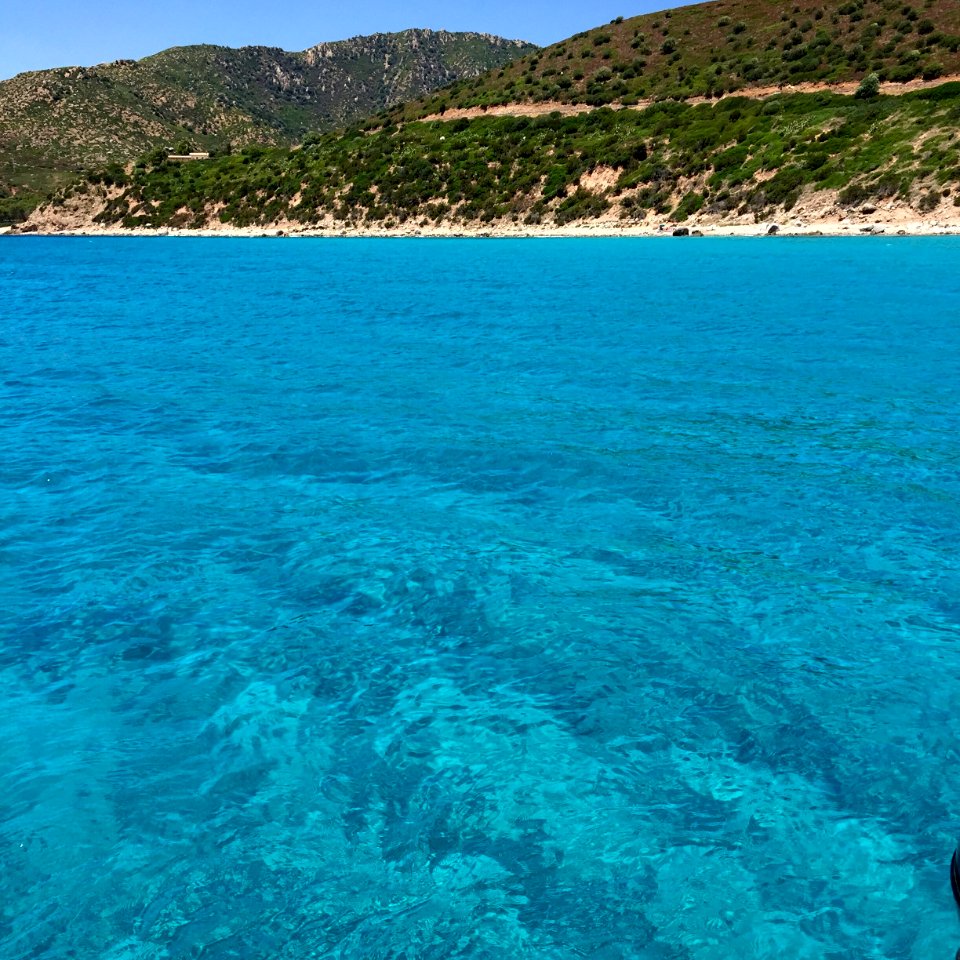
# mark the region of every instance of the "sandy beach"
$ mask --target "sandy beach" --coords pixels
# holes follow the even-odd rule
[[[534,227],[516,224],[483,225],[453,224],[406,226],[391,228],[340,224],[323,227],[262,226],[238,228],[227,225],[197,229],[160,228],[156,229],[128,229],[96,226],[39,228],[32,225],[25,230],[14,228],[0,229],[0,236],[149,237],[160,238],[186,237],[199,238],[488,238],[511,239],[534,238],[609,238],[792,237],[939,236],[960,235],[960,219],[917,217],[913,219],[899,218],[889,221],[873,217],[853,217],[816,221],[776,219],[757,224],[729,223],[695,223],[676,224],[671,222],[635,224],[612,221],[600,221],[566,225]]]

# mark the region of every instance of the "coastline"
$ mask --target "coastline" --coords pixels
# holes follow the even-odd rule
[[[613,222],[586,223],[559,227],[534,227],[522,225],[433,225],[390,228],[340,225],[322,228],[294,228],[282,226],[184,228],[130,229],[115,227],[27,228],[0,228],[0,237],[28,237],[145,238],[201,238],[210,239],[269,238],[466,239],[670,238],[674,239],[784,237],[916,237],[960,235],[960,222],[917,220],[888,222],[874,219],[836,220],[793,223],[775,220],[757,224],[704,223],[651,225],[621,224]]]
[[[49,205],[37,209],[26,222],[0,229],[0,235],[26,235],[95,237],[294,238],[495,238],[500,239],[561,238],[741,237],[778,236],[803,237],[902,236],[939,236],[960,235],[960,206],[951,191],[945,191],[936,207],[922,212],[909,203],[899,199],[849,206],[841,204],[837,191],[809,191],[789,210],[770,210],[760,218],[752,213],[716,214],[698,212],[679,222],[666,214],[625,219],[617,209],[600,216],[559,225],[548,220],[534,225],[510,217],[489,221],[431,220],[419,216],[391,226],[340,220],[329,216],[309,224],[285,216],[267,223],[240,227],[221,222],[212,208],[198,227],[139,226],[132,228],[96,222],[109,195],[81,195],[57,206]],[[598,191],[604,184],[600,181],[581,185]]]

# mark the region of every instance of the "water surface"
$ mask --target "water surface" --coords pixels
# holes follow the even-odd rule
[[[0,958],[18,958],[425,958],[656,960],[949,958],[960,942],[945,866],[960,829],[960,552],[960,242],[948,239],[442,241],[22,239],[0,240]]]

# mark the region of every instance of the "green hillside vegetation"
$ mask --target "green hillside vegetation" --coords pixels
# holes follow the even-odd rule
[[[858,80],[873,72],[882,81],[902,82],[960,74],[960,3],[951,0],[773,0],[718,0],[613,22],[575,36],[479,78],[463,80],[437,94],[392,112],[392,121],[436,114],[451,108],[539,102],[582,103],[597,106],[664,98],[713,97],[760,86]]]
[[[361,129],[313,137],[299,150],[248,148],[238,154],[203,163],[172,164],[158,155],[138,163],[130,176],[116,166],[79,190],[112,192],[99,222],[134,227],[202,227],[212,215],[235,226],[291,221],[305,225],[327,222],[392,226],[412,222],[559,224],[606,215],[628,220],[654,214],[680,222],[692,214],[752,214],[759,220],[792,207],[804,191],[837,189],[841,203],[854,207],[870,199],[900,198],[922,211],[934,207],[960,183],[957,128],[960,124],[960,83],[896,97],[845,96],[829,93],[779,95],[766,100],[735,97],[696,106],[668,100],[641,111],[600,109],[576,116],[486,117],[473,120],[415,122],[371,132]],[[599,170],[610,174],[601,186],[589,180]]]
[[[0,220],[33,203],[32,198],[65,183],[80,171],[131,161],[155,148],[223,150],[255,143],[293,145],[309,132],[345,126],[386,107],[416,97],[459,78],[474,77],[534,49],[531,45],[480,34],[412,30],[320,45],[296,54],[261,46],[236,49],[212,46],[177,47],[139,61],[119,61],[90,68],[74,67],[28,73],[0,83]]]

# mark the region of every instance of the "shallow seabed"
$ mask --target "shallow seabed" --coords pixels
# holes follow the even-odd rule
[[[960,829],[960,240],[444,241],[22,239],[0,241],[0,621],[0,958],[241,958],[645,960],[952,958],[960,937],[945,868]]]

